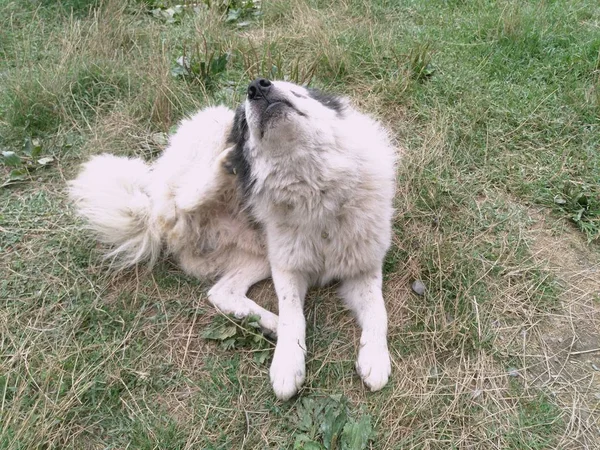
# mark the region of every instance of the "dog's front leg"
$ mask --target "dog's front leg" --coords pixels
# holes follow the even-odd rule
[[[374,273],[369,273],[345,280],[341,284],[339,293],[348,307],[353,311],[362,330],[356,368],[359,375],[367,386],[373,391],[379,390],[387,384],[391,370],[391,366],[387,343],[387,314],[382,293],[382,280],[381,271]]]
[[[304,299],[307,288],[307,280],[300,274],[295,272],[282,270],[272,267],[272,275],[279,302],[278,338],[270,371],[270,379],[276,396],[281,400],[287,400],[294,396],[305,380],[305,320],[303,311]]]
[[[251,315],[259,315],[259,324],[265,334],[276,337],[278,319],[276,315],[257,304],[246,296],[246,294],[251,286],[264,279],[268,278],[270,272],[270,268],[268,262],[259,258],[253,259],[248,257],[239,268],[223,275],[217,283],[212,287],[208,293],[208,300],[218,309],[226,314],[232,314],[237,318],[242,318]]]

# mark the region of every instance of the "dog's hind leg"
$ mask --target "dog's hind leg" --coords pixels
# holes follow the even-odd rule
[[[226,314],[232,314],[237,318],[242,318],[251,315],[256,315],[260,316],[259,324],[265,334],[275,337],[277,333],[278,319],[277,315],[265,309],[246,296],[247,292],[252,285],[270,276],[270,268],[267,261],[256,258],[245,262],[238,268],[224,274],[214,286],[208,291],[208,299],[216,308]]]
[[[391,370],[390,359],[387,344],[387,314],[382,293],[382,282],[381,271],[343,280],[339,292],[346,305],[353,311],[362,330],[360,345],[356,366],[357,371],[365,384],[373,391],[379,390],[387,383]]]
[[[175,203],[179,209],[189,213],[204,207],[210,207],[212,203],[221,199],[224,190],[234,186],[234,179],[228,165],[228,156],[233,148],[229,148],[220,153],[216,159],[207,167],[198,167],[198,170],[191,170],[186,173],[180,182],[180,186],[175,193]]]

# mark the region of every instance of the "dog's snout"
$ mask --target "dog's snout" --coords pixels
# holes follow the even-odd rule
[[[258,85],[262,88],[267,88],[271,86],[271,82],[268,79],[260,78],[261,79],[257,79]]]
[[[262,78],[257,78],[249,84],[247,94],[249,99],[251,100],[265,96],[269,91],[272,84],[268,79]]]

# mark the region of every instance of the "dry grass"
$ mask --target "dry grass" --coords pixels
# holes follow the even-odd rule
[[[268,382],[268,365],[255,362],[252,347],[226,351],[199,337],[217,315],[204,301],[206,283],[184,277],[168,260],[149,273],[142,268],[119,275],[110,274],[65,200],[64,185],[84,158],[103,151],[154,158],[176,121],[205,104],[223,102],[232,106],[241,99],[249,77],[271,74],[348,94],[358,106],[384,120],[402,150],[394,244],[385,263],[385,293],[388,303],[393,373],[389,386],[379,393],[366,392],[353,368],[360,333],[354,320],[335,298],[334,288],[311,291],[307,300],[308,376],[300,397],[317,399],[342,393],[355,416],[371,415],[374,432],[371,448],[597,448],[600,444],[600,318],[599,249],[571,224],[581,193],[590,197],[582,230],[593,237],[597,191],[596,107],[588,92],[597,84],[597,49],[589,36],[600,19],[593,1],[532,6],[509,2],[494,4],[373,2],[262,1],[262,17],[245,26],[224,23],[225,13],[216,7],[182,15],[176,25],[154,18],[141,2],[106,1],[89,12],[85,1],[68,0],[73,16],[45,1],[35,6],[0,0],[0,125],[3,147],[20,152],[23,138],[40,138],[44,154],[56,158],[52,168],[36,171],[27,182],[1,189],[0,201],[0,448],[291,448],[300,431],[294,420],[299,405],[275,401]],[[206,45],[209,50],[230,52],[226,71],[211,81],[175,78],[170,72],[179,56]],[[273,310],[277,306],[271,282],[256,285],[250,295]],[[427,294],[418,298],[409,288],[415,278],[425,281]]]

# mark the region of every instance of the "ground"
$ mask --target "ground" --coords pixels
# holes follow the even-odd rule
[[[600,448],[600,72],[600,4],[595,0],[517,1],[274,0],[193,2],[90,0],[0,0],[0,164],[0,448],[222,448],[376,448],[525,448]],[[307,380],[298,397],[286,403],[274,399],[267,374],[273,345],[252,332],[252,323],[237,325],[214,311],[206,301],[207,282],[186,277],[167,258],[151,271],[142,267],[115,274],[101,258],[101,252],[64,196],[66,183],[90,155],[105,152],[155,159],[180,118],[203,106],[220,102],[234,107],[243,97],[247,82],[257,76],[285,79],[340,93],[387,125],[403,156],[398,172],[394,242],[384,266],[393,372],[390,382],[381,392],[368,393],[353,370],[360,330],[329,288],[311,291],[307,300]],[[272,285],[267,281],[253,288],[250,296],[276,310]],[[424,297],[410,291],[414,279],[426,284]]]

